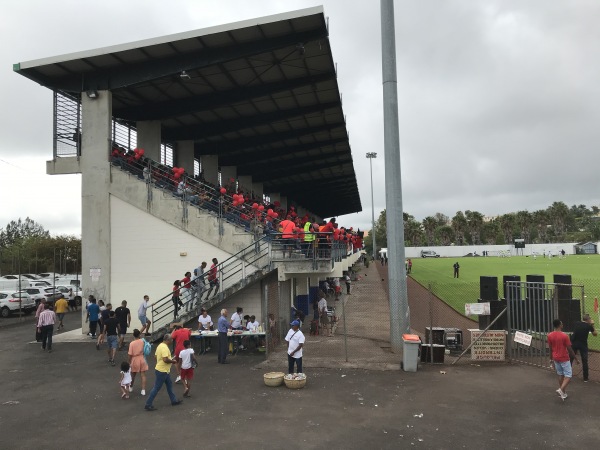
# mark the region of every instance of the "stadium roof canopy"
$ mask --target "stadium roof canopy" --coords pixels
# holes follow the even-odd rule
[[[79,94],[86,91],[111,90],[113,95],[113,115],[115,119],[130,122],[157,120],[161,121],[163,141],[194,140],[196,158],[206,155],[218,155],[220,166],[236,165],[238,175],[251,175],[254,181],[264,183],[264,192],[279,192],[323,217],[361,211],[361,205],[331,49],[329,45],[327,22],[321,6],[302,10],[115,46],[15,64],[14,71],[53,90]]]

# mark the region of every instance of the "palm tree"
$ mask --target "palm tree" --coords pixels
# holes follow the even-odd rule
[[[504,214],[498,218],[499,222],[500,228],[504,236],[505,244],[512,244],[513,236],[514,214]]]
[[[521,232],[521,238],[525,240],[525,243],[530,243],[531,227],[533,219],[531,214],[528,211],[524,210],[516,213],[516,223],[519,228]]]
[[[437,226],[437,222],[435,218],[431,216],[429,216],[424,219],[422,223],[426,236],[428,245],[430,246],[434,245],[434,241],[435,231]]]
[[[569,216],[569,209],[564,202],[555,202],[548,208],[548,212],[552,222],[554,233],[559,239],[564,235],[565,229],[565,225],[566,221]]]
[[[476,245],[480,243],[481,231],[483,224],[483,215],[477,211],[473,211],[467,210],[465,214],[468,226],[471,236],[471,240],[472,244]]]
[[[499,232],[498,220],[492,220],[483,224],[483,233],[486,244],[491,245],[497,245],[497,236]]]
[[[453,231],[451,227],[447,225],[445,225],[437,228],[437,233],[443,246],[447,246],[451,244],[452,237],[453,235]]]
[[[421,224],[412,218],[405,222],[404,226],[405,236],[405,240],[412,246],[418,246],[422,239],[422,235]]]
[[[451,226],[454,232],[455,238],[455,242],[459,245],[464,245],[464,233],[467,226],[467,221],[462,211],[458,211],[452,219]]]
[[[549,223],[549,219],[548,214],[545,210],[541,210],[533,212],[533,222],[537,228],[538,236],[538,240],[542,243],[547,242],[547,231]]]

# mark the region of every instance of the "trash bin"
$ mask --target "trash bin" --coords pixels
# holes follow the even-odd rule
[[[403,334],[403,351],[402,370],[409,372],[416,372],[419,358],[419,349],[421,341],[418,335],[410,334]]]

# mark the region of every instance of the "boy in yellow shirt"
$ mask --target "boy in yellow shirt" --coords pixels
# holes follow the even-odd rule
[[[68,303],[64,297],[61,297],[60,299],[56,301],[54,307],[54,311],[56,314],[59,320],[59,324],[57,328],[57,332],[64,328],[63,320],[66,312],[68,311]]]

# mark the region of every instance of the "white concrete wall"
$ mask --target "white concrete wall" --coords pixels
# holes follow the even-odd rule
[[[444,257],[459,257],[464,256],[469,253],[477,252],[480,256],[483,251],[494,252],[510,250],[511,255],[517,255],[517,249],[514,248],[514,245],[472,245],[470,246],[442,246],[420,247],[406,247],[405,252],[407,258],[419,258],[421,250],[432,250]],[[526,248],[523,251],[523,255],[531,255],[533,251],[541,254],[544,252],[559,252],[564,249],[567,254],[575,254],[574,247],[577,243],[554,243],[552,244],[526,244]],[[519,249],[519,255],[521,255],[521,249]]]
[[[264,325],[262,322],[262,296],[261,283],[258,282],[236,293],[214,308],[209,311],[209,313],[215,324],[219,317],[221,309],[226,308],[229,314],[228,319],[235,311],[238,306],[243,308],[243,315],[255,315],[257,321]]]
[[[171,291],[174,280],[183,278],[186,271],[191,271],[205,260],[210,268],[212,258],[216,257],[220,263],[230,257],[229,253],[163,221],[111,195],[110,203],[111,243],[111,280],[110,299],[113,304],[117,304],[126,299],[133,316],[137,318],[137,310],[144,294],[149,295],[152,302],[166,295]],[[183,251],[188,256],[179,256]],[[132,322],[138,327],[137,319]]]

